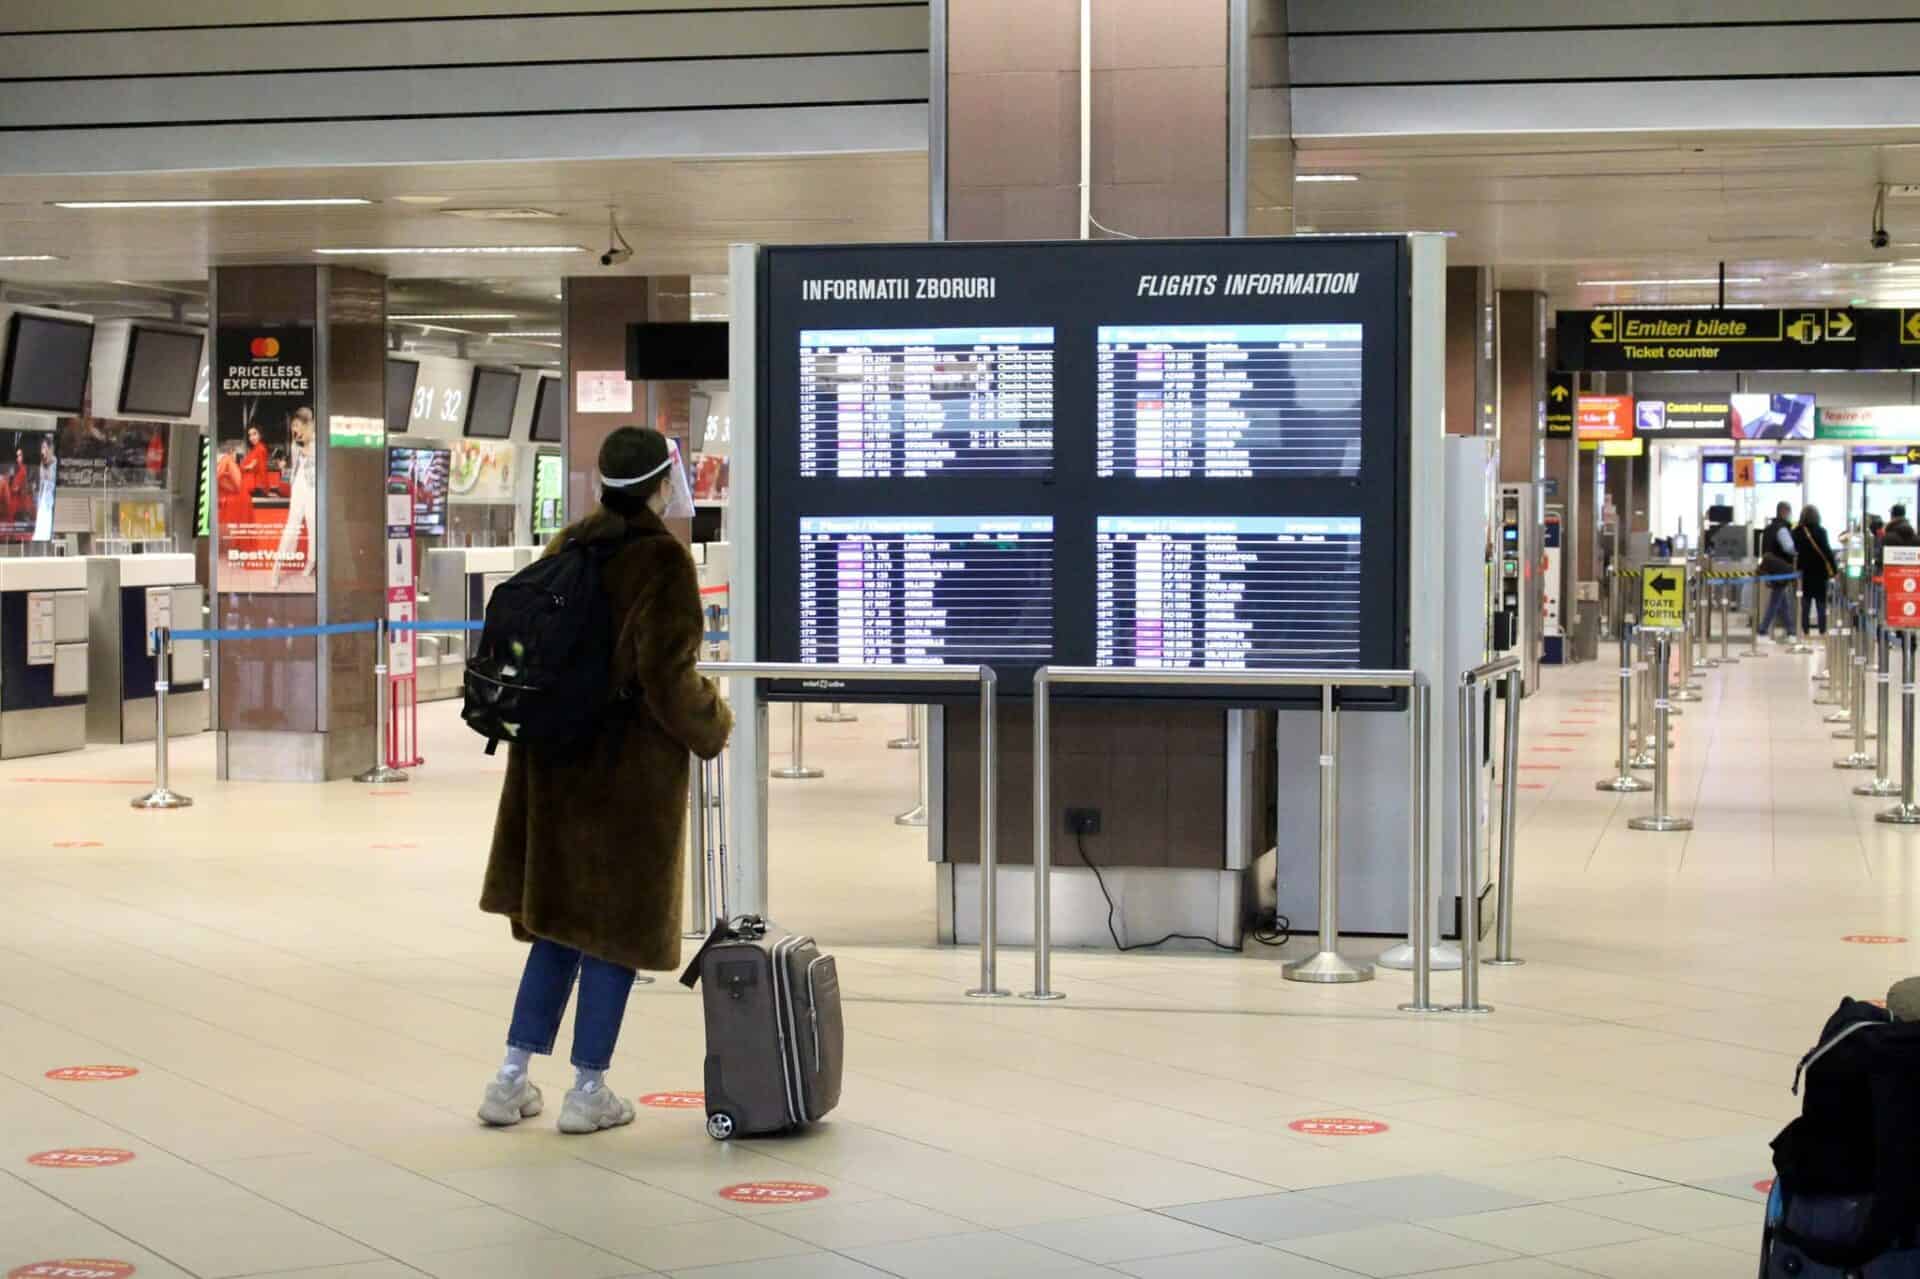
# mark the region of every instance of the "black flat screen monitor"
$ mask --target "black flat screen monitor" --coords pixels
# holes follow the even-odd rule
[[[534,411],[531,429],[531,442],[558,444],[563,442],[564,404],[563,379],[556,377],[540,377],[537,382]]]
[[[1782,454],[1777,458],[1775,470],[1775,482],[1784,484],[1789,483],[1798,484],[1803,482],[1803,454]]]
[[[450,453],[447,449],[402,446],[388,448],[390,486],[397,485],[412,497],[414,531],[421,534],[444,535],[447,530],[447,511],[450,469]]]
[[[768,660],[892,667],[991,664],[1003,695],[1024,697],[1040,664],[1179,671],[1204,677],[1178,686],[1059,684],[1053,696],[1253,704],[1313,702],[1319,694],[1206,681],[1204,674],[1289,668],[1398,669],[1407,666],[1410,545],[1408,265],[1406,241],[1386,236],[1323,239],[775,247],[761,251],[757,417],[761,652]],[[911,685],[823,680],[771,684],[774,696],[900,701]],[[1400,705],[1397,692],[1354,688],[1341,693],[1343,706]],[[922,684],[910,696],[943,697]]]
[[[94,330],[91,322],[44,316],[22,311],[10,316],[4,361],[0,363],[0,407],[78,415],[84,410]]]
[[[668,322],[628,324],[627,329],[627,376],[630,381],[723,380],[729,378],[729,326],[725,321],[711,322]]]
[[[389,433],[406,434],[413,415],[413,404],[419,376],[418,361],[389,358],[386,362],[386,425]]]
[[[202,333],[155,328],[137,324],[130,327],[128,350],[119,399],[119,411],[125,414],[187,419],[193,412],[206,339]]]
[[[480,366],[475,368],[470,386],[468,410],[464,433],[467,437],[498,440],[510,438],[519,393],[520,375],[515,369]]]

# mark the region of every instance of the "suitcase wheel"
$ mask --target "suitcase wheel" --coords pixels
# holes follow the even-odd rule
[[[716,1141],[727,1141],[734,1136],[736,1129],[735,1120],[731,1114],[721,1111],[710,1115],[707,1120],[706,1129],[709,1136]]]

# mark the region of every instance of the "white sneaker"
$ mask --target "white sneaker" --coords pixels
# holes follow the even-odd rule
[[[569,1090],[565,1097],[557,1125],[562,1133],[579,1135],[630,1124],[635,1118],[634,1107],[604,1086],[591,1091]]]
[[[510,1083],[497,1078],[488,1085],[477,1116],[489,1126],[512,1126],[527,1118],[535,1117],[542,1112],[544,1105],[542,1092],[523,1074],[516,1082]]]

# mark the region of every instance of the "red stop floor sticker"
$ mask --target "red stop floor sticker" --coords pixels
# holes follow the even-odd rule
[[[809,1202],[827,1197],[831,1193],[827,1187],[809,1183],[776,1181],[735,1184],[721,1189],[718,1193],[720,1197],[734,1202],[771,1205]]]
[[[84,1065],[64,1067],[47,1071],[44,1076],[50,1080],[66,1082],[99,1082],[123,1080],[140,1074],[138,1068],[122,1065]]]
[[[1292,1130],[1306,1135],[1327,1136],[1360,1136],[1375,1135],[1389,1131],[1389,1125],[1383,1122],[1356,1118],[1338,1117],[1317,1117],[1295,1120],[1287,1126]]]
[[[1753,1183],[1753,1189],[1757,1192],[1764,1195],[1771,1194],[1774,1184],[1774,1179],[1766,1179]]]
[[[1908,941],[1908,937],[1893,935],[1871,934],[1853,934],[1842,937],[1842,941],[1846,943],[1868,945],[1880,945],[1903,944]]]
[[[87,1168],[106,1167],[126,1163],[136,1157],[134,1152],[115,1148],[65,1148],[40,1152],[29,1157],[27,1162],[33,1166],[53,1168]]]
[[[703,1091],[672,1091],[648,1094],[639,1098],[639,1103],[644,1106],[663,1109],[703,1109],[705,1104]]]
[[[136,1273],[136,1266],[129,1262],[99,1259],[65,1259],[38,1262],[18,1267],[8,1272],[7,1279],[123,1279]]]

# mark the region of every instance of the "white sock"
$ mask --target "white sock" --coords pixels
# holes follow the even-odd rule
[[[508,1082],[527,1076],[531,1055],[531,1050],[510,1046],[499,1073],[501,1079]]]
[[[589,1070],[582,1068],[576,1068],[576,1078],[574,1087],[577,1092],[592,1093],[604,1086],[605,1070]]]

